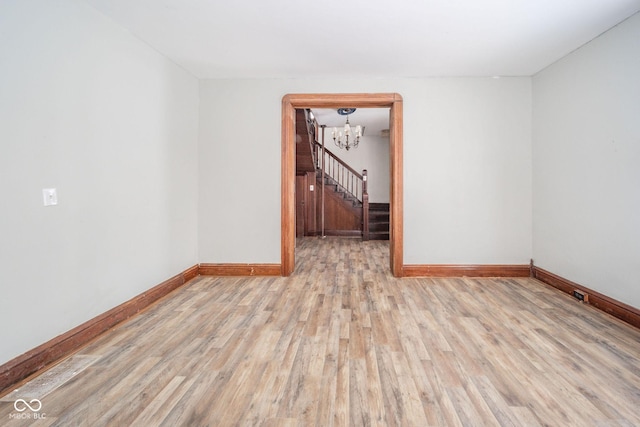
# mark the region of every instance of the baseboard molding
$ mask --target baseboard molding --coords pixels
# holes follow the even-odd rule
[[[607,313],[640,329],[640,309],[628,305],[591,289],[573,282],[536,266],[532,266],[532,277],[546,284],[573,296],[573,291],[577,290],[588,296],[588,304],[589,304]]]
[[[461,265],[432,264],[428,265],[403,265],[403,277],[498,277],[529,277],[531,273],[531,269],[530,265]]]
[[[50,340],[0,366],[0,395],[9,388],[49,365],[77,350],[104,332],[141,311],[171,292],[185,284],[190,280],[198,276],[200,266],[196,265],[175,276],[96,317]]]
[[[221,264],[201,263],[199,267],[199,275],[216,276],[281,276],[282,274],[281,264]]]
[[[326,236],[337,237],[349,237],[362,238],[362,231],[360,230],[333,230],[325,229],[324,235]]]

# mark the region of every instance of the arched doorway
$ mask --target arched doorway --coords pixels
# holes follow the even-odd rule
[[[295,109],[316,108],[390,108],[390,127],[389,152],[390,162],[390,270],[395,277],[403,277],[403,216],[402,149],[403,137],[402,126],[403,120],[402,97],[394,92],[383,94],[289,94],[284,96],[282,100],[281,186],[281,275],[286,276],[292,274],[295,264]]]

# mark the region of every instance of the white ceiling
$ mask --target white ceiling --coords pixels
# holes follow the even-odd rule
[[[526,76],[534,74],[640,10],[640,0],[306,0],[84,0],[160,52],[199,78],[406,77],[449,76]]]

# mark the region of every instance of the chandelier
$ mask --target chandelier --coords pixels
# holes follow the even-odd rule
[[[338,130],[335,126],[332,131],[332,137],[335,143],[339,148],[348,150],[357,147],[363,134],[364,128],[359,125],[355,126],[355,131],[352,130],[349,120],[349,115],[356,111],[356,108],[341,108],[336,111],[340,115],[346,116],[346,122],[342,130]]]

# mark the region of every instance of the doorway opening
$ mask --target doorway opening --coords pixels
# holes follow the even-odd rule
[[[282,102],[281,188],[281,275],[286,276],[292,274],[295,266],[295,240],[296,236],[295,223],[295,185],[296,163],[295,126],[295,109],[328,108],[389,108],[389,140],[390,186],[389,199],[390,217],[389,254],[391,272],[396,277],[403,277],[403,219],[402,147],[403,139],[402,126],[403,120],[402,97],[394,92],[386,94],[289,94],[284,96]]]

